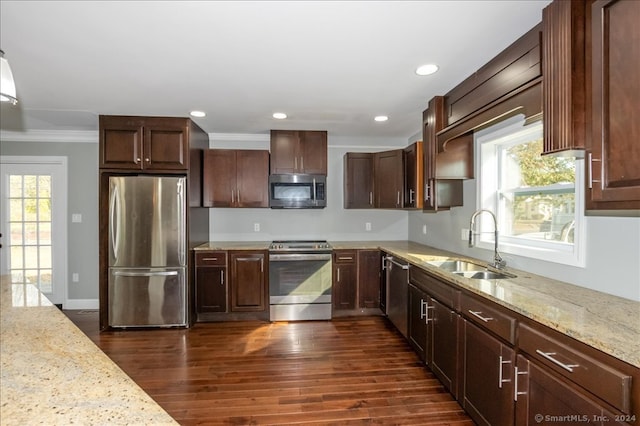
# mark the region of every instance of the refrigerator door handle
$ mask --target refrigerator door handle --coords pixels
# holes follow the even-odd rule
[[[114,276],[133,277],[143,277],[166,276],[177,276],[179,271],[166,271],[144,272],[132,272],[116,271],[112,273]]]
[[[117,261],[117,254],[119,251],[119,240],[120,218],[121,214],[120,207],[119,194],[119,190],[117,185],[112,185],[111,197],[110,202],[110,233],[112,252],[115,261]]]
[[[180,243],[178,248],[179,250],[178,256],[179,260],[179,264],[182,266],[186,266],[186,226],[185,215],[184,208],[185,210],[184,197],[184,187],[183,185],[184,181],[182,178],[177,184],[177,205],[179,218],[180,234]]]

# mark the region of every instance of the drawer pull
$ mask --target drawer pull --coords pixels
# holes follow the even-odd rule
[[[337,258],[340,260],[353,260],[353,257],[349,256],[341,256]]]
[[[551,355],[556,355],[556,353],[554,352],[546,352],[546,353],[538,349],[536,349],[536,353],[555,364],[569,372],[573,373],[573,369],[580,366],[577,364],[566,364],[552,357],[554,356]]]
[[[490,321],[494,320],[494,318],[488,317],[484,317],[481,315],[482,313],[481,311],[475,312],[477,311],[468,310],[469,313],[486,323]]]
[[[216,261],[219,259],[216,257],[206,257],[201,259],[204,261]]]
[[[506,364],[511,364],[510,360],[505,361],[504,359],[503,361],[503,356],[499,356],[499,375],[498,379],[499,381],[498,386],[501,390],[503,383],[507,383],[511,381],[510,379],[503,379],[503,365]]]

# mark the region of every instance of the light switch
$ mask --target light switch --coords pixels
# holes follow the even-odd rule
[[[71,219],[73,224],[74,223],[81,223],[82,221],[82,215],[78,213],[73,213]]]
[[[371,229],[371,224],[370,222],[366,222],[365,225],[366,232],[367,231],[371,231],[372,227]]]

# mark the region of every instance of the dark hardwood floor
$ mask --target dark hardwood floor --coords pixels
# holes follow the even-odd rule
[[[362,424],[473,425],[460,406],[422,364],[403,338],[384,317],[348,318],[334,320],[285,323],[245,322],[199,323],[189,330],[174,329],[136,330],[99,332],[97,311],[65,311],[68,317],[177,421],[184,425],[207,424],[330,424],[339,425]]]

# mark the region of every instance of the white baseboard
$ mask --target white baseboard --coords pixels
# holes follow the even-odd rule
[[[68,310],[84,310],[82,309],[91,310],[95,310],[99,309],[99,299],[68,299],[63,305],[63,309]]]

